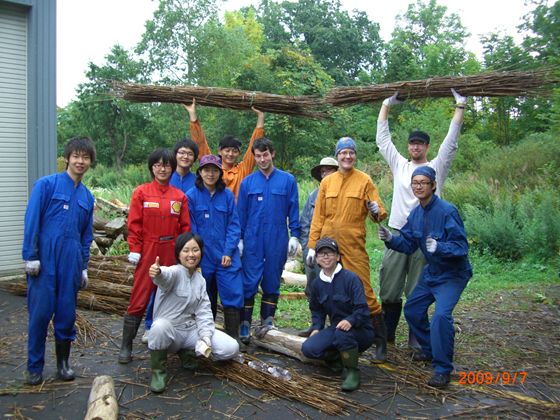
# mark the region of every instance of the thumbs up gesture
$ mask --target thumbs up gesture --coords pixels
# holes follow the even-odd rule
[[[149,273],[149,277],[152,278],[156,277],[157,275],[161,274],[161,273],[159,257],[160,256],[156,257],[156,261],[150,266]]]

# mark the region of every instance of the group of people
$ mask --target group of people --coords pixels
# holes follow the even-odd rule
[[[400,155],[391,140],[387,119],[390,107],[399,103],[398,92],[383,102],[378,119],[377,143],[393,174],[394,189],[388,229],[380,224],[388,215],[376,187],[369,175],[355,168],[358,150],[354,140],[345,136],[336,143],[334,157],[325,157],[310,173],[321,185],[310,194],[300,217],[296,177],[274,166],[275,149],[272,141],[265,137],[263,112],[254,108],[258,121],[241,163],[241,142],[231,135],[220,139],[217,155],[212,155],[196,114],[196,104],[184,105],[189,114],[191,138],[178,141],[173,150],[158,149],[150,154],[147,165],[153,180],[136,188],[131,199],[128,220],[129,261],[136,266],[130,302],[123,320],[123,330],[118,362],[125,364],[132,360],[133,342],[144,315],[152,370],[151,391],[165,391],[167,353],[178,353],[184,367],[191,367],[195,357],[201,355],[218,360],[233,358],[250,341],[255,296],[261,287],[260,322],[253,333],[263,337],[273,326],[280,290],[280,278],[288,255],[295,255],[301,242],[308,280],[306,289],[311,315],[311,326],[301,334],[308,337],[301,348],[305,357],[323,359],[334,372],[343,373],[342,390],[353,391],[359,387],[358,355],[375,344],[375,361],[386,361],[387,343],[394,342],[404,293],[407,299],[404,311],[410,329],[409,340],[415,361],[433,360],[434,374],[428,384],[439,387],[447,386],[453,366],[453,310],[471,274],[465,230],[455,207],[437,197],[455,155],[466,99],[452,89],[457,105],[447,136],[435,160],[427,161],[430,138],[426,132],[416,131],[409,135],[410,160]],[[57,375],[62,381],[75,379],[69,363],[70,346],[75,337],[75,311],[78,290],[87,287],[87,266],[92,235],[94,197],[80,181],[95,159],[95,148],[88,138],[74,138],[65,147],[66,172],[41,178],[32,190],[26,214],[23,256],[28,277],[29,330],[27,384],[41,383],[48,323],[53,320],[56,341]],[[371,286],[369,257],[365,246],[367,218],[379,225],[379,237],[387,246],[380,273],[381,305]],[[214,328],[219,299],[223,309],[225,333]],[[435,300],[436,310],[429,325],[427,309]],[[190,170],[200,157],[196,173]]]

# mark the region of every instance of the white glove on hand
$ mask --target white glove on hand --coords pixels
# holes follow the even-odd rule
[[[89,283],[87,269],[85,269],[82,271],[81,280],[81,285],[80,290],[84,290],[87,289]]]
[[[25,261],[25,272],[28,274],[32,276],[36,276],[38,275],[40,271],[41,265],[39,260],[34,260],[30,261]]]
[[[240,239],[238,244],[238,248],[240,256],[240,258],[241,258],[243,254],[244,246],[243,239]]]
[[[207,358],[211,355],[212,351],[211,346],[211,341],[210,337],[204,337],[200,339],[196,342],[195,349],[195,354],[203,356]]]
[[[373,216],[377,216],[379,212],[379,206],[377,202],[375,201],[368,201],[367,203],[367,207],[369,211]]]
[[[404,101],[397,99],[397,97],[399,92],[397,90],[391,97],[384,99],[383,104],[383,105],[390,106],[388,107],[402,103]]]
[[[308,251],[306,259],[306,264],[310,267],[312,267],[314,265],[315,261],[315,253],[316,255],[315,249],[311,248],[307,250]]]
[[[141,255],[140,253],[130,252],[128,256],[128,261],[132,264],[137,265],[141,257]]]
[[[467,97],[461,96],[455,89],[451,88],[451,91],[455,99],[457,105],[466,105],[467,101]]]
[[[288,254],[291,258],[292,257],[296,255],[299,243],[299,242],[298,238],[294,237],[292,237],[289,239],[288,250]]]
[[[385,242],[390,242],[393,236],[389,230],[383,226],[381,225],[379,225],[378,231],[378,235],[379,239]]]
[[[437,241],[434,239],[430,237],[427,237],[426,242],[426,249],[429,253],[433,253],[436,251],[437,247]]]

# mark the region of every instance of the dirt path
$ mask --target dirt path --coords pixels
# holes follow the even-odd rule
[[[430,366],[413,364],[404,345],[390,348],[388,364],[371,365],[369,352],[364,353],[361,360],[362,388],[350,395],[337,392],[340,382],[323,368],[309,365],[255,349],[254,356],[314,379],[331,387],[333,393],[349,400],[345,412],[355,417],[372,418],[435,418],[462,417],[477,418],[490,416],[560,418],[560,287],[555,287],[545,297],[531,296],[517,290],[489,297],[484,304],[459,305],[455,315],[459,331],[456,338],[456,374],[450,387],[443,392],[424,385],[431,372]],[[136,339],[134,361],[128,365],[119,365],[116,360],[122,322],[118,317],[95,312],[79,311],[91,324],[94,335],[73,346],[72,363],[79,377],[74,382],[64,383],[54,380],[55,370],[52,335],[48,339],[44,386],[30,387],[23,384],[26,356],[26,330],[27,316],[24,299],[0,291],[0,317],[2,324],[0,347],[0,414],[14,418],[53,419],[69,419],[84,418],[91,382],[96,375],[107,374],[114,377],[121,418],[271,418],[330,418],[326,414],[304,403],[272,396],[266,392],[216,377],[208,367],[201,367],[194,372],[183,370],[175,357],[170,357],[170,383],[167,391],[158,397],[149,392],[149,356],[145,347]],[[467,380],[482,381],[484,372],[493,375],[492,384],[469,384]],[[509,385],[494,379],[499,375],[510,374]],[[523,384],[519,373],[513,380],[514,372],[525,372]]]

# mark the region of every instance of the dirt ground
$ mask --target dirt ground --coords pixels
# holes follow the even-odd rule
[[[445,418],[452,417],[475,418],[560,418],[560,286],[551,288],[546,297],[536,297],[521,291],[510,291],[488,297],[483,304],[460,304],[455,311],[457,328],[455,361],[456,369],[449,388],[443,391],[433,389],[424,384],[432,372],[429,365],[413,363],[404,342],[389,348],[389,361],[381,365],[371,364],[371,352],[363,353],[361,360],[362,385],[359,391],[347,395],[339,391],[340,380],[322,367],[313,366],[256,348],[251,349],[253,356],[309,378],[328,387],[332,395],[338,395],[346,401],[340,414],[360,418]],[[74,344],[71,360],[78,377],[74,382],[65,383],[55,380],[55,364],[53,338],[48,336],[44,385],[33,387],[24,385],[23,376],[26,365],[26,334],[27,316],[25,299],[0,291],[0,318],[2,327],[0,345],[0,412],[5,418],[58,419],[76,419],[84,417],[92,381],[97,375],[110,375],[114,378],[121,419],[246,418],[302,418],[322,419],[335,417],[302,402],[273,395],[265,391],[217,376],[208,366],[201,366],[195,372],[182,369],[177,358],[170,355],[170,381],[166,392],[156,396],[149,392],[149,355],[145,346],[140,343],[141,329],[135,344],[134,361],[128,365],[119,365],[116,361],[122,326],[122,318],[97,312],[78,311],[89,325],[87,336]],[[509,384],[499,380],[486,385],[469,384],[468,379],[481,381],[484,373],[495,378],[510,373]]]

